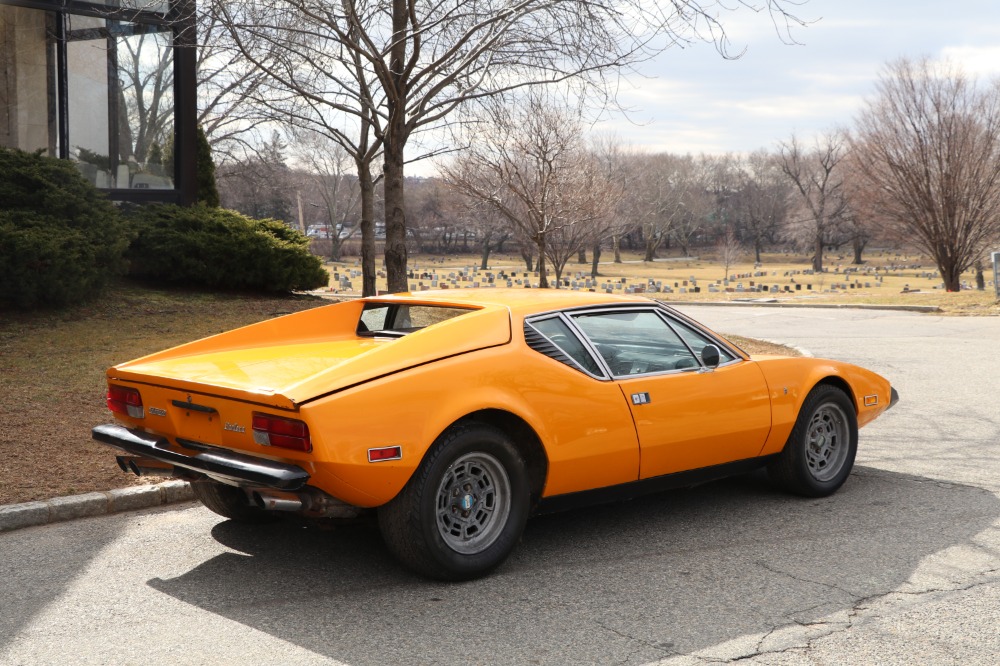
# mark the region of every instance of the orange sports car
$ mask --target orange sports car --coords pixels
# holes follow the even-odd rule
[[[834,493],[848,478],[856,453],[859,429],[896,403],[897,393],[882,376],[848,363],[811,358],[747,355],[735,345],[669,307],[644,298],[554,290],[469,289],[382,296],[332,304],[209,337],[108,369],[107,403],[118,422],[93,428],[94,439],[120,449],[118,465],[137,474],[176,476],[190,481],[197,497],[210,509],[233,520],[258,520],[280,512],[347,519],[374,508],[388,548],[407,566],[430,577],[455,580],[480,576],[503,562],[517,542],[530,514],[690,484],[766,466],[774,482],[793,493],[815,497]]]

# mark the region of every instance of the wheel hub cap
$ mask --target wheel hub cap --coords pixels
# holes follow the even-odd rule
[[[835,404],[829,403],[819,407],[812,417],[808,431],[808,442],[806,448],[806,459],[810,472],[814,478],[820,481],[829,481],[838,475],[846,462],[850,446],[848,420],[841,408]]]
[[[481,452],[473,452],[460,457],[448,468],[439,485],[436,508],[438,533],[446,545],[454,551],[464,554],[475,554],[488,548],[500,535],[506,525],[511,506],[511,485],[504,466],[492,455]]]

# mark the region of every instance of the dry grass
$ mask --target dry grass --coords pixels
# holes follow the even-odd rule
[[[725,275],[725,267],[711,254],[695,258],[686,258],[665,254],[662,260],[644,262],[638,254],[623,253],[623,264],[612,263],[610,252],[605,252],[599,267],[599,282],[625,280],[625,285],[645,283],[649,278],[670,286],[679,285],[672,294],[656,294],[660,298],[670,301],[723,301],[766,297],[793,303],[855,305],[863,304],[935,306],[948,315],[1000,315],[1000,306],[991,285],[985,291],[967,290],[951,294],[940,288],[940,278],[932,263],[925,257],[886,251],[874,251],[865,255],[866,262],[856,274],[849,257],[832,253],[823,259],[830,272],[811,276],[802,273],[810,264],[803,258],[785,254],[764,255],[762,266],[755,268],[750,258],[729,268],[730,286],[755,284],[778,285],[779,294],[725,292],[710,293],[706,285],[722,281]],[[441,257],[412,257],[409,266],[416,273],[435,273],[444,280],[448,274],[479,266],[479,259],[471,255]],[[518,255],[492,255],[489,270],[495,273],[500,271],[524,273],[524,264]],[[330,271],[346,274],[361,267],[356,260],[327,264]],[[589,275],[590,265],[570,261],[563,276],[572,278],[578,274]],[[693,278],[702,287],[700,293],[680,293],[680,287]],[[358,293],[361,285],[360,277],[352,280],[353,289],[342,290],[334,283],[331,290],[338,293]],[[970,273],[962,277],[968,284],[974,284],[974,275]],[[764,277],[734,277],[751,276],[756,272],[766,272]],[[383,275],[378,288],[386,288]],[[411,285],[421,280],[414,278]]]

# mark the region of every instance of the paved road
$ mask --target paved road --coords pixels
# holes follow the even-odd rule
[[[880,312],[688,307],[690,313],[721,331],[790,342],[814,353],[858,362],[892,377],[903,399],[889,414],[862,432],[857,470],[838,495],[820,500],[794,499],[774,491],[760,475],[730,480],[617,505],[534,519],[510,562],[488,579],[460,585],[431,584],[399,570],[368,525],[321,531],[282,525],[248,528],[229,523],[194,505],[102,517],[0,534],[0,664],[351,664],[698,664],[740,658],[752,664],[994,664],[1000,662],[1000,320]]]

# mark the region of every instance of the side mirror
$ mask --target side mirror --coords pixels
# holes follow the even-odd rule
[[[702,360],[706,367],[710,369],[714,369],[719,365],[721,358],[720,351],[718,347],[712,344],[709,344],[703,348],[701,354]]]

